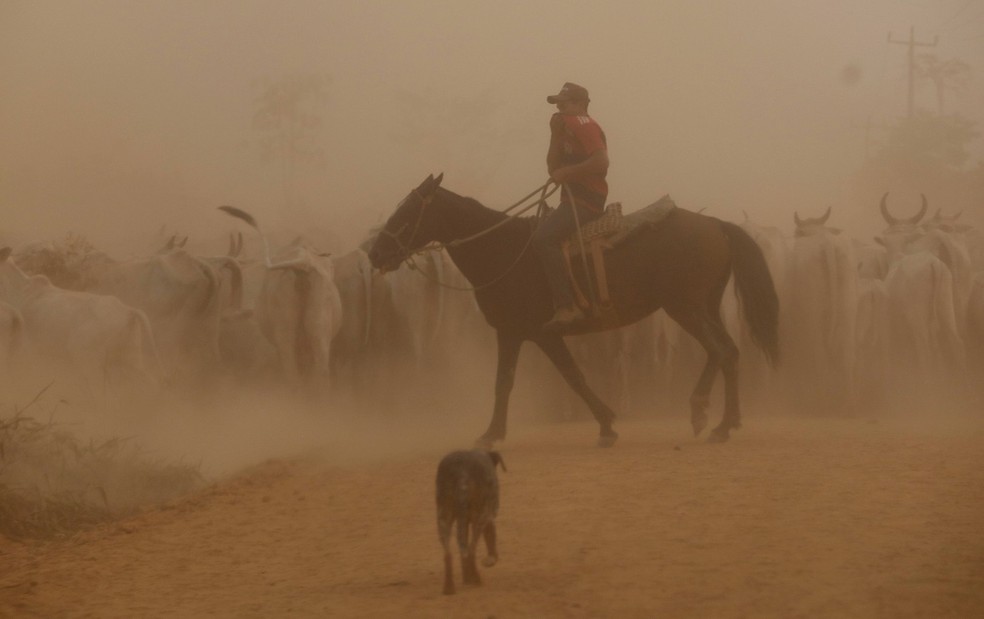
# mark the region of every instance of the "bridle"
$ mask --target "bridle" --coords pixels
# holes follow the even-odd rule
[[[416,196],[420,202],[420,206],[413,230],[406,243],[401,242],[401,237],[409,225],[409,223],[402,225],[397,231],[393,232],[388,231],[384,226],[378,234],[388,236],[397,246],[402,253],[400,258],[400,262],[409,262],[414,254],[424,250],[422,248],[416,251],[411,249],[412,243],[419,230],[425,208],[433,201],[434,192],[425,197],[415,188],[397,207],[398,210],[412,196]]]

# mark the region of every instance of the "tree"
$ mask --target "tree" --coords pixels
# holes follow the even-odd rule
[[[933,81],[937,95],[937,112],[941,117],[944,113],[944,95],[947,89],[959,93],[965,90],[970,79],[971,69],[967,63],[957,59],[943,60],[932,54],[923,54],[918,57],[915,67],[917,76]]]
[[[401,104],[388,135],[397,144],[432,159],[445,171],[457,178],[456,185],[473,192],[486,189],[499,171],[510,159],[509,153],[524,137],[522,129],[511,119],[500,98],[490,91],[484,91],[463,97],[432,90],[420,93],[403,90],[396,95]]]
[[[324,164],[326,152],[321,138],[322,116],[327,100],[328,77],[314,74],[301,74],[284,77],[276,81],[265,80],[260,84],[261,92],[255,101],[255,112],[253,118],[253,128],[258,134],[262,160],[266,162],[275,161],[279,162],[285,209],[291,213],[298,208],[296,180],[299,164]]]
[[[874,206],[885,191],[900,192],[915,196],[926,194],[935,205],[942,206],[948,211],[957,210],[980,211],[980,205],[984,203],[980,180],[983,168],[980,163],[971,161],[970,146],[981,136],[975,122],[959,115],[939,116],[923,110],[910,117],[903,118],[890,127],[887,141],[854,175],[852,184],[858,203]]]

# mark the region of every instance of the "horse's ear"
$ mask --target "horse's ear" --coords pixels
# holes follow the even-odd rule
[[[434,189],[436,190],[437,187],[439,187],[443,179],[443,173],[442,171],[434,180]]]

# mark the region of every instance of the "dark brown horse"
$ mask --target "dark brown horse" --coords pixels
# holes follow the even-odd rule
[[[541,348],[577,394],[584,400],[600,425],[599,445],[610,446],[616,439],[613,411],[589,388],[562,336],[600,331],[631,324],[662,308],[704,347],[708,358],[691,396],[691,422],[696,436],[706,425],[709,394],[718,370],[723,372],[725,383],[724,416],[709,438],[713,441],[727,441],[731,429],[740,427],[737,368],[738,350],[719,317],[722,295],[733,272],[744,315],[755,341],[774,364],[778,356],[778,299],[764,257],[752,238],[737,225],[675,207],[659,224],[645,226],[606,254],[608,284],[614,310],[601,317],[592,318],[561,333],[542,331],[541,327],[554,311],[544,271],[528,243],[537,221],[532,216],[505,221],[507,216],[439,186],[444,175],[430,176],[404,198],[378,235],[369,253],[372,266],[385,272],[397,269],[412,253],[433,242],[444,244],[454,262],[475,288],[476,300],[487,321],[497,331],[498,355],[494,410],[490,426],[478,442],[488,445],[505,438],[508,403],[521,345],[528,339]],[[500,223],[492,232],[461,243],[451,243],[474,235]]]

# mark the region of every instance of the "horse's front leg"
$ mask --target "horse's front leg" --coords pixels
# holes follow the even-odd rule
[[[569,349],[560,335],[545,334],[534,340],[558,369],[569,385],[582,399],[587,405],[600,426],[598,445],[605,447],[612,446],[618,437],[612,426],[615,416],[614,412],[589,388],[582,372],[577,365]]]
[[[508,407],[509,399],[514,385],[516,368],[523,339],[518,336],[503,333],[500,329],[497,333],[498,356],[495,386],[495,399],[493,417],[487,430],[477,441],[477,446],[491,448],[495,441],[501,441],[505,439]]]

